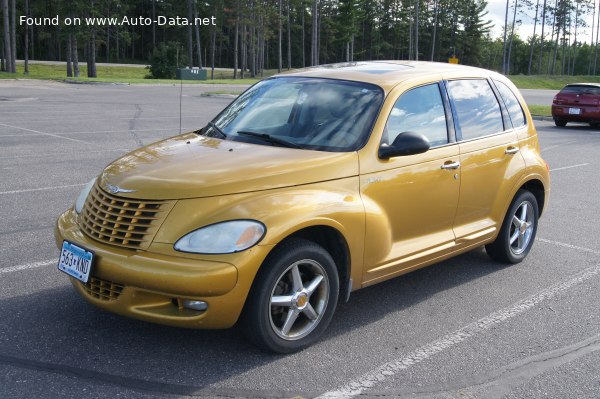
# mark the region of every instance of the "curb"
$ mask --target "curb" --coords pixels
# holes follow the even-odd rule
[[[205,93],[201,93],[200,96],[203,97],[225,98],[234,99],[238,97],[240,95],[238,94],[227,94]]]
[[[533,115],[531,115],[531,116],[533,120],[542,121],[553,121],[553,117],[551,116]]]
[[[108,82],[83,81],[72,80],[70,79],[66,79],[62,82],[70,84],[78,84],[99,85],[113,85],[128,86],[131,84],[129,83]]]

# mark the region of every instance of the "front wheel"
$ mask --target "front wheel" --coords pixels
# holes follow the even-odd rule
[[[486,245],[486,251],[490,257],[496,260],[513,264],[521,262],[528,254],[533,244],[537,231],[539,212],[537,200],[531,192],[524,190],[520,190],[515,197],[506,215],[502,226],[497,238],[493,243]]]
[[[248,297],[242,320],[244,332],[248,339],[263,349],[280,353],[290,353],[309,346],[319,338],[330,322],[336,307],[339,293],[339,279],[336,266],[330,254],[322,247],[310,241],[301,239],[292,239],[280,245],[267,259],[260,269]]]

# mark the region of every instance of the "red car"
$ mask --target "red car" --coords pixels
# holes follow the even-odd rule
[[[552,105],[552,115],[556,126],[563,127],[569,122],[583,122],[595,127],[600,126],[600,84],[590,83],[574,83],[566,86],[554,97]]]

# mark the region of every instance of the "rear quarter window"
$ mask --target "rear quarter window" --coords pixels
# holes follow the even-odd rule
[[[494,80],[496,86],[509,113],[512,123],[515,128],[526,125],[526,120],[524,112],[516,96],[512,90],[508,86],[502,82]]]

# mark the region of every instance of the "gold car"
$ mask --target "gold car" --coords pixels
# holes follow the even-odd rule
[[[311,68],[266,79],[249,88],[203,128],[138,149],[113,162],[83,189],[73,208],[59,217],[54,234],[61,251],[58,268],[69,274],[75,290],[93,305],[125,316],[174,326],[196,328],[229,328],[239,321],[249,339],[266,350],[289,353],[312,344],[326,329],[339,302],[349,300],[350,292],[403,274],[484,245],[489,255],[500,262],[521,262],[533,246],[539,219],[549,195],[549,172],[540,152],[534,123],[518,90],[504,76],[481,69],[437,63],[407,62],[360,62]]]

